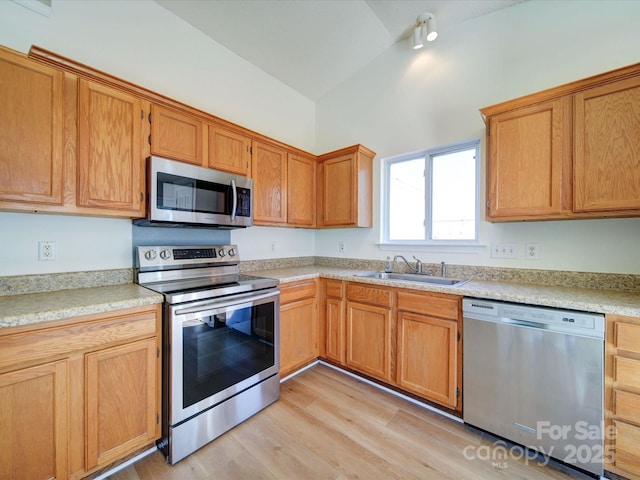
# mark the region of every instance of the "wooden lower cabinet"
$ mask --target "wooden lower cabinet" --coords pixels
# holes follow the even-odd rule
[[[0,477],[4,479],[63,479],[68,477],[67,447],[69,410],[68,405],[68,377],[69,369],[67,360],[62,360],[13,371],[0,375],[0,453]]]
[[[456,364],[457,324],[452,321],[404,312],[398,312],[398,359],[397,382],[400,387],[454,409],[456,405]]]
[[[305,281],[288,283],[281,285],[280,332],[280,375],[284,377],[303,366],[315,360],[319,354],[319,327],[317,309],[317,283],[315,279]]]
[[[150,338],[86,354],[85,362],[86,376],[86,468],[90,469],[100,465],[105,465],[130,452],[149,444],[157,438],[158,412],[156,397],[158,388],[156,364],[157,360],[156,339]]]
[[[0,477],[4,480],[79,479],[110,466],[145,447],[151,446],[160,435],[160,354],[161,308],[159,304],[76,318],[31,326],[0,328],[0,461]]]
[[[605,356],[605,469],[630,479],[640,479],[640,318],[607,314]]]
[[[461,382],[460,369],[461,362],[460,333],[461,318],[460,297],[449,295],[398,291],[397,336],[397,383],[401,388],[453,409],[458,408],[458,394]]]
[[[346,320],[346,347],[345,364],[349,367],[390,383],[393,379],[393,370],[392,311],[392,290],[382,287],[377,287],[351,282],[347,284]]]
[[[346,347],[345,342],[345,303],[343,299],[343,282],[338,280],[326,280],[323,282],[324,300],[324,352],[322,352],[326,358],[340,364],[345,364]]]

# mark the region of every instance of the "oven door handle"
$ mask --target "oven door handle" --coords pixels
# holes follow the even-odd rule
[[[206,304],[202,304],[194,307],[179,309],[174,312],[175,316],[189,315],[189,316],[197,318],[199,313],[204,313],[207,315],[215,314],[230,307],[237,307],[239,308],[251,306],[262,300],[271,298],[275,299],[278,298],[278,293],[273,291],[259,295],[252,294],[244,296],[240,298],[236,297],[235,299],[224,302],[211,302]]]

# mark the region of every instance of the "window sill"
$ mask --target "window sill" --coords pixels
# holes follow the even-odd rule
[[[435,242],[407,243],[400,242],[392,243],[378,243],[377,246],[382,251],[404,251],[427,252],[447,253],[466,254],[478,254],[488,247],[487,244],[471,241],[450,242],[444,241],[442,242]]]

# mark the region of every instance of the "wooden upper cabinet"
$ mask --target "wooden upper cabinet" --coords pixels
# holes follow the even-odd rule
[[[306,157],[289,152],[287,163],[287,224],[302,227],[314,227],[316,215],[316,167],[317,163],[314,157]]]
[[[77,161],[78,191],[77,206],[97,208],[132,216],[142,216],[144,212],[144,179],[143,126],[146,121],[144,102],[139,98],[125,92],[80,78],[78,101],[78,138]]]
[[[360,144],[323,155],[318,158],[318,204],[317,223],[319,227],[372,227],[372,192],[373,160],[375,153]]]
[[[481,109],[487,123],[487,219],[491,221],[506,221],[640,216],[640,63]]]
[[[487,213],[488,219],[525,219],[530,216],[535,217],[556,218],[561,217],[565,208],[563,181],[570,181],[571,141],[571,98],[566,97],[493,116],[488,119],[487,134],[488,153],[487,164],[488,198]]]
[[[286,215],[287,199],[287,151],[277,146],[264,142],[254,140],[252,146],[252,177],[254,181],[254,223],[259,224],[285,224],[287,219]]]
[[[0,202],[20,202],[55,205],[63,204],[64,186],[63,161],[64,125],[64,73],[59,70],[26,58],[23,54],[0,47]]]
[[[151,154],[178,160],[199,166],[203,166],[203,121],[189,114],[170,108],[153,104],[151,108]]]
[[[574,209],[578,212],[599,212],[633,210],[640,211],[640,75],[631,78],[587,90],[575,95],[574,141],[575,145],[574,170]]]
[[[251,166],[251,153],[252,139],[249,137],[228,129],[215,125],[208,125],[208,162],[207,167],[246,176],[250,176]]]

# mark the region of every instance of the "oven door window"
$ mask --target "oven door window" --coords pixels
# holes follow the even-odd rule
[[[272,302],[228,311],[202,318],[198,324],[183,327],[183,409],[188,407],[275,365],[274,332],[274,307]]]

